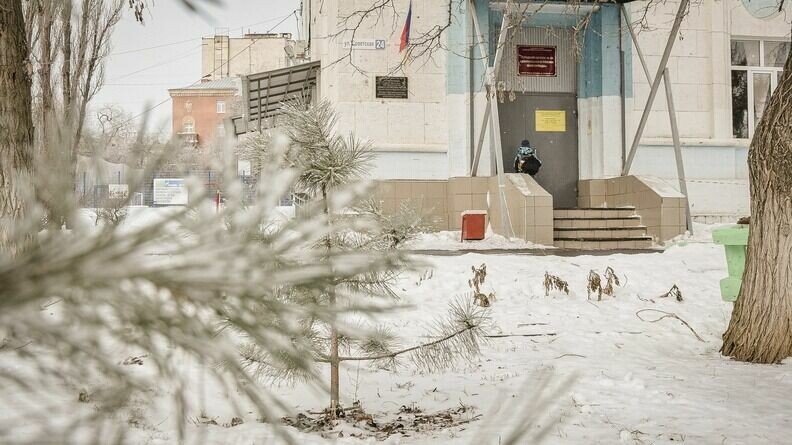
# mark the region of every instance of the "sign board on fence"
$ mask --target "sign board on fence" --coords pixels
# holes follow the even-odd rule
[[[402,77],[376,76],[375,81],[375,94],[376,98],[393,99],[408,99],[408,77]]]
[[[343,44],[343,48],[346,50],[354,49],[355,50],[384,50],[386,46],[384,39],[354,39],[356,40],[344,41]]]
[[[517,45],[518,76],[530,76],[551,77],[556,76],[556,48],[552,46],[543,46]]]
[[[188,201],[188,192],[186,188],[185,179],[181,178],[157,178],[153,180],[153,205],[187,205]]]
[[[563,110],[535,110],[535,131],[540,132],[566,132],[566,112]]]
[[[108,184],[109,199],[117,199],[121,200],[127,198],[129,194],[129,186],[126,184]]]

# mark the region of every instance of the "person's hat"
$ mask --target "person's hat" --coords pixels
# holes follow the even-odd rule
[[[530,146],[530,142],[528,140],[524,140],[521,142],[521,146],[527,147]]]

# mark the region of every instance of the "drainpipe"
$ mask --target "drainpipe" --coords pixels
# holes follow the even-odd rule
[[[627,149],[626,146],[626,93],[625,70],[625,55],[623,45],[623,32],[622,21],[623,19],[622,8],[619,8],[619,44],[620,66],[620,92],[621,114],[621,161],[622,165],[621,170],[623,170],[626,160]]]
[[[468,171],[472,168],[476,148],[475,127],[475,93],[474,70],[475,57],[474,50],[474,44],[469,31],[468,36],[469,36],[468,59],[468,75],[469,83],[468,88],[469,112],[469,160]],[[468,22],[468,29],[470,29],[470,25]]]

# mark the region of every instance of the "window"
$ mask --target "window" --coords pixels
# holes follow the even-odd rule
[[[732,117],[733,137],[738,138],[751,138],[754,130],[761,118],[772,93],[776,87],[783,71],[783,67],[790,50],[790,43],[779,41],[745,40],[731,40],[731,79],[732,101]]]
[[[220,137],[224,137],[226,132],[225,129],[225,124],[221,122],[221,123],[218,124],[216,128],[216,134]]]
[[[218,114],[224,114],[226,111],[226,106],[225,101],[217,101],[216,104],[216,110]]]
[[[193,105],[191,101],[187,101],[185,104],[185,109],[187,113],[191,113],[192,111]]]
[[[188,117],[183,120],[183,128],[182,132],[185,133],[190,134],[194,134],[195,132],[195,123],[193,119]]]

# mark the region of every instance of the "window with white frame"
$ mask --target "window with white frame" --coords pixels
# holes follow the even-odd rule
[[[226,105],[225,101],[217,101],[216,104],[216,111],[218,114],[222,114],[226,113]]]
[[[183,133],[190,134],[194,134],[195,132],[195,123],[193,119],[189,118],[185,118],[183,121]]]
[[[758,40],[747,40],[732,39],[731,44],[731,79],[732,101],[732,119],[733,137],[738,138],[751,138],[756,125],[760,120],[772,93],[776,87],[783,71],[783,67],[790,50],[790,43],[782,41]]]

